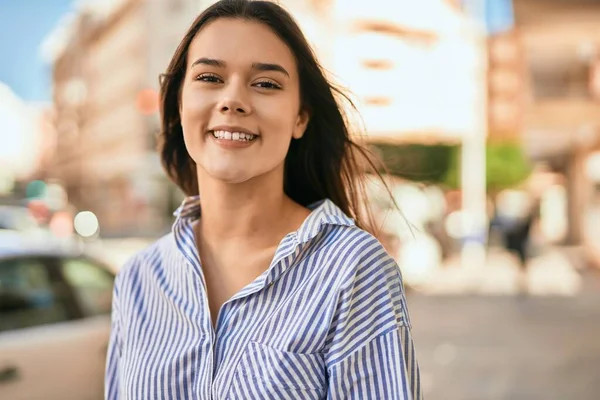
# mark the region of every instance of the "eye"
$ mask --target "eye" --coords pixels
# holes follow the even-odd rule
[[[262,81],[255,82],[253,86],[255,86],[264,89],[282,89],[281,85],[269,80],[260,80]]]
[[[210,83],[219,83],[222,81],[221,80],[217,75],[209,73],[203,73],[205,74],[200,74],[196,76],[195,80]]]

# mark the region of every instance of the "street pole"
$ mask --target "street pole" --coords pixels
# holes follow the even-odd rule
[[[486,149],[488,125],[487,120],[488,80],[487,39],[485,27],[481,26],[477,32],[477,44],[479,48],[480,59],[476,66],[477,96],[475,115],[476,119],[473,130],[464,137],[461,148],[461,173],[463,242],[461,252],[461,262],[463,267],[474,271],[482,269],[486,262],[486,248],[488,227],[486,177]],[[477,4],[484,9],[480,10],[485,16],[485,0]],[[477,279],[476,274],[472,278]]]

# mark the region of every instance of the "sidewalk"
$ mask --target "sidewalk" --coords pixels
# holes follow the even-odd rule
[[[582,267],[583,260],[580,256],[580,252],[575,248],[555,248],[529,261],[525,277],[519,266],[517,258],[511,254],[501,249],[492,249],[488,252],[483,265],[477,266],[463,267],[459,255],[447,260],[439,267],[432,271],[423,284],[417,287],[418,292],[431,295],[470,294],[493,295],[514,295],[519,293],[520,281],[526,280],[529,294],[543,296],[573,296],[581,290],[582,280],[578,272]]]

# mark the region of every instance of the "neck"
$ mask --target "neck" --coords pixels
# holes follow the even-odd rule
[[[258,177],[249,182],[238,184],[228,184],[208,177],[199,170],[198,174],[202,213],[198,226],[198,232],[204,241],[211,243],[222,243],[239,241],[269,244],[274,236],[278,235],[286,222],[285,216],[299,206],[284,194],[283,187],[283,173],[279,180],[272,177]]]

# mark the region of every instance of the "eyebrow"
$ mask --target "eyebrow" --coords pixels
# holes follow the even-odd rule
[[[205,58],[204,57],[198,59],[192,63],[192,67],[196,65],[201,64],[211,66],[219,67],[223,68],[226,67],[226,63],[224,61],[215,59]]]
[[[282,66],[278,64],[272,63],[258,63],[256,62],[252,64],[252,69],[260,71],[274,71],[282,73],[288,77],[290,77],[289,72]],[[222,68],[226,68],[226,62],[222,60],[208,58],[204,57],[198,59],[192,63],[192,67],[199,64],[217,67]]]
[[[282,66],[278,64],[270,63],[252,63],[252,68],[257,70],[260,71],[275,71],[280,72],[287,76],[288,77],[290,77],[290,75],[286,69]]]

